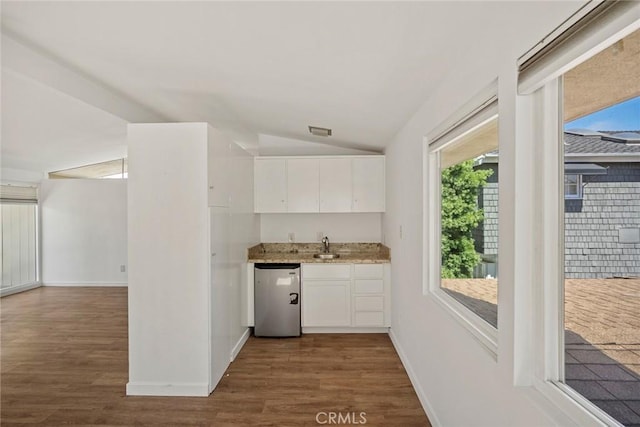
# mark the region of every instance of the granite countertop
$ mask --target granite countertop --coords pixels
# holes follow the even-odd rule
[[[340,254],[339,258],[326,260],[314,258],[313,254],[323,252],[323,247],[321,243],[262,243],[248,249],[248,262],[255,263],[358,263],[367,264],[390,263],[390,249],[386,246],[379,243],[330,243],[330,252]]]

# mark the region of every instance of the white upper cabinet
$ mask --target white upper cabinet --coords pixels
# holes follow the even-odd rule
[[[208,194],[209,206],[229,207],[230,199],[229,166],[230,150],[230,146],[234,142],[221,132],[215,129],[211,129],[208,133]]]
[[[385,164],[384,157],[380,156],[371,156],[369,157],[354,157],[352,160],[353,194],[353,199],[352,212],[385,212]]]
[[[300,213],[318,212],[319,208],[319,159],[302,158],[302,159],[286,159],[287,179],[287,212]]]
[[[352,206],[352,159],[348,158],[323,158],[319,160],[319,212],[351,212]]]
[[[266,158],[256,158],[254,164],[255,211],[263,213],[276,213],[287,212],[287,183],[286,160],[281,158],[276,158],[272,159]]]
[[[385,169],[384,156],[347,156],[325,157],[255,157],[255,213],[297,212],[301,213],[380,212],[385,212]]]

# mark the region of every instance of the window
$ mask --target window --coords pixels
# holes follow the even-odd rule
[[[577,174],[564,174],[564,195],[565,199],[578,199],[582,198],[582,179],[581,175]]]
[[[633,297],[640,288],[640,245],[620,240],[620,229],[634,229],[640,232],[640,146],[635,146],[625,139],[610,137],[629,129],[640,129],[640,96],[620,104],[617,97],[603,95],[625,91],[634,86],[636,93],[640,92],[637,74],[613,78],[607,75],[607,68],[624,69],[626,61],[625,47],[640,46],[640,29],[562,75],[565,129],[575,128],[577,123],[588,131],[575,132],[569,143],[563,142],[565,198],[581,199],[579,209],[564,204],[564,255],[563,259],[564,317],[564,383],[623,425],[640,423],[640,356],[636,352],[640,337],[640,312],[637,299]],[[576,153],[588,153],[606,173],[566,174]],[[596,74],[591,73],[593,68],[606,70]]]
[[[36,189],[32,187],[21,187],[2,185],[0,192],[0,215],[1,221],[0,225],[1,255],[0,273],[1,279],[0,288],[2,296],[30,288],[38,283],[38,263],[37,210]]]
[[[430,143],[427,147],[429,205],[425,212],[426,245],[428,249],[426,270],[432,272],[426,279],[428,291],[466,327],[495,355],[497,351],[498,301],[498,243],[499,191],[498,113],[497,88],[496,83],[474,99],[458,115],[462,120],[452,120],[453,124],[429,139]]]
[[[640,206],[635,195],[640,187],[640,156],[629,142],[610,136],[640,128],[638,109],[603,120],[591,118],[592,126],[585,126],[585,120],[594,112],[604,113],[607,108],[638,97],[637,50],[640,40],[640,5],[636,2],[605,2],[588,3],[521,59],[518,87],[523,115],[529,115],[532,126],[518,142],[531,154],[531,171],[519,170],[521,182],[534,182],[532,196],[520,209],[538,210],[532,217],[534,227],[515,229],[521,243],[532,242],[520,256],[533,256],[531,278],[522,278],[521,293],[516,299],[532,295],[533,304],[516,305],[530,315],[528,321],[515,325],[516,332],[534,332],[528,342],[520,333],[523,345],[516,349],[516,364],[530,364],[521,383],[527,384],[526,375],[533,375],[532,384],[574,419],[578,425],[636,425],[639,421],[640,361],[633,349],[640,336],[636,325],[640,317],[631,289],[638,290],[640,273],[640,245],[627,239],[626,230],[640,230]],[[635,119],[630,125],[620,126],[623,117]],[[533,349],[536,355],[528,360],[524,353]]]
[[[498,211],[498,151],[492,149],[497,144],[497,118],[475,130],[472,135],[467,136],[462,144],[447,145],[440,152],[440,215],[441,253],[440,260],[441,288],[463,305],[492,326],[497,329],[497,301]],[[492,151],[475,154],[480,149],[485,150],[478,136],[492,134],[491,138]]]
[[[127,179],[128,175],[128,162],[126,158],[125,158],[98,163],[62,170],[49,173],[49,179]]]

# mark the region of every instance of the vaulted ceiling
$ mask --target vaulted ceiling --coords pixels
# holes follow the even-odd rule
[[[467,52],[495,47],[498,41],[516,31],[529,35],[530,43],[522,46],[523,52],[579,6],[581,2],[211,2],[49,2],[2,1],[3,50],[2,55],[2,165],[8,167],[47,171],[118,157],[126,152],[126,123],[145,121],[206,121],[230,133],[241,145],[258,151],[260,141],[303,141],[323,147],[382,152],[397,132],[447,75],[462,66]],[[308,134],[307,125],[333,128],[330,141]]]

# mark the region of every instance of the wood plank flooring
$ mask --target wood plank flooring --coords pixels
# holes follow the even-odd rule
[[[0,299],[1,325],[1,346],[0,350],[1,394],[0,422],[2,426],[33,424],[44,425],[158,425],[241,426],[299,426],[330,425],[332,413],[336,413],[333,424],[364,424],[384,426],[426,426],[430,425],[388,336],[384,334],[323,334],[305,335],[299,339],[275,339],[251,338],[233,363],[212,395],[206,398],[129,397],[124,394],[128,376],[127,335],[127,288],[41,288]]]

